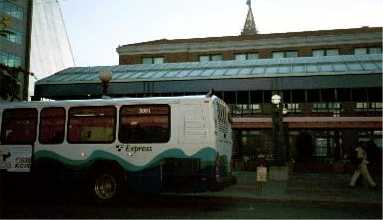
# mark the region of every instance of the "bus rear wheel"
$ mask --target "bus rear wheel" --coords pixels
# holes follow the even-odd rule
[[[118,187],[116,178],[112,175],[108,174],[102,174],[104,175],[100,175],[95,179],[94,190],[95,194],[99,199],[106,200],[111,199],[116,196],[117,192],[117,187]]]
[[[105,171],[102,171],[94,172],[91,179],[91,193],[93,198],[98,202],[107,202],[112,201],[119,197],[121,194],[123,190],[123,176],[119,173],[121,172],[103,170]]]

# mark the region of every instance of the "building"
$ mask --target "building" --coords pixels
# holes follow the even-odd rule
[[[75,64],[69,39],[67,34],[64,20],[59,2],[60,1],[53,0],[47,1],[35,0],[33,3],[33,20],[32,24],[31,47],[30,60],[31,58],[30,67],[30,71],[33,72],[36,77],[30,79],[29,94],[33,96],[34,84],[37,79],[43,78],[47,76],[69,67],[73,67]]]
[[[30,48],[31,22],[32,14],[32,0],[1,0],[0,3],[0,80],[1,99],[11,99],[26,100],[28,96],[28,85],[29,75],[28,73],[30,64],[29,60]]]
[[[218,37],[166,40],[166,39],[125,45],[117,48],[120,65],[107,67],[83,67],[67,69],[37,82],[34,99],[46,98],[55,99],[78,99],[101,97],[101,88],[98,76],[99,72],[106,69],[112,72],[113,78],[109,87],[109,95],[115,97],[169,96],[178,95],[205,94],[211,89],[231,106],[235,142],[234,151],[235,165],[241,164],[244,157],[250,159],[250,167],[262,153],[271,164],[279,155],[275,152],[274,141],[271,98],[274,93],[282,96],[283,105],[287,110],[287,114],[283,116],[282,130],[288,160],[296,161],[296,168],[311,171],[341,171],[348,168],[340,165],[344,165],[357,142],[371,140],[382,150],[382,27],[377,27],[264,34],[257,33],[252,16],[249,12],[241,35]]]

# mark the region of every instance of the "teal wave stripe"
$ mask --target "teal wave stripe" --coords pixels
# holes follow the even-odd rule
[[[94,161],[102,159],[103,160],[112,160],[118,162],[125,170],[134,172],[157,166],[159,165],[161,161],[165,158],[197,158],[201,159],[202,164],[207,164],[214,163],[217,155],[217,151],[213,148],[209,147],[205,147],[194,154],[190,156],[186,155],[184,151],[178,148],[174,148],[166,150],[155,157],[150,161],[144,165],[140,166],[135,165],[129,162],[114,154],[105,151],[99,150],[94,151],[89,157],[83,160],[73,160],[51,151],[46,150],[42,150],[35,152],[34,157],[35,160],[44,159],[51,159],[56,160],[62,163],[67,166],[75,167],[79,168],[83,168],[91,166]]]

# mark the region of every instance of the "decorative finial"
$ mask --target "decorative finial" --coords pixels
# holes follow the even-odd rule
[[[258,32],[255,25],[254,18],[252,11],[251,4],[251,0],[247,0],[246,4],[247,4],[249,8],[245,23],[244,27],[242,31],[241,35],[250,35],[257,34]]]

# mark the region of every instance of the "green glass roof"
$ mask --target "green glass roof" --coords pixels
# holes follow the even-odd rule
[[[229,78],[234,79],[238,78],[277,77],[304,76],[333,75],[358,74],[382,73],[382,54],[370,54],[368,55],[347,55],[316,57],[305,57],[274,59],[262,59],[239,61],[234,60],[228,61],[218,61],[202,63],[198,62],[186,63],[143,64],[135,65],[100,66],[88,67],[75,67],[66,69],[55,74],[40,80],[36,83],[37,85],[52,84],[99,83],[99,71],[106,69],[112,71],[112,82],[156,81],[192,80],[203,79],[220,79]]]

